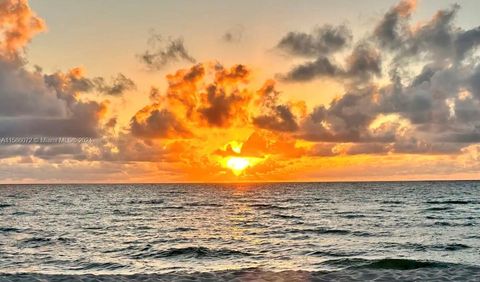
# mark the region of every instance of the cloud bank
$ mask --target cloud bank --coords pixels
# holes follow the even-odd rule
[[[154,176],[160,169],[164,176],[198,180],[229,180],[234,175],[222,165],[222,159],[233,157],[252,158],[258,165],[247,168],[243,176],[248,180],[281,179],[309,168],[318,171],[326,165],[321,160],[328,159],[330,165],[348,166],[350,161],[372,167],[380,161],[386,162],[406,154],[419,156],[419,163],[426,164],[436,162],[444,168],[453,160],[470,172],[479,170],[478,164],[480,136],[480,69],[478,47],[480,43],[480,27],[465,30],[455,24],[460,6],[454,5],[439,11],[426,21],[412,22],[417,4],[415,0],[401,1],[386,11],[363,37],[355,39],[348,25],[328,25],[314,27],[310,32],[290,31],[279,37],[274,47],[283,55],[298,62],[274,78],[258,82],[254,66],[238,63],[226,65],[216,61],[197,62],[186,47],[182,38],[167,38],[152,33],[147,50],[137,57],[146,69],[162,72],[168,66],[180,61],[191,65],[165,74],[166,89],[152,87],[149,94],[150,102],[136,110],[127,124],[119,125],[111,99],[126,98],[130,92],[139,92],[136,83],[121,72],[109,78],[87,76],[83,67],[46,74],[39,67],[32,70],[26,62],[25,48],[34,35],[45,30],[47,26],[30,8],[25,0],[5,0],[0,3],[0,130],[0,136],[43,136],[94,137],[96,142],[91,144],[21,145],[0,145],[0,167],[23,167],[40,163],[52,170],[51,164],[61,164],[89,172],[92,166],[107,165],[111,175],[127,175],[136,169],[151,169]],[[343,87],[344,93],[324,105],[311,105],[286,94],[280,89],[287,84],[308,84],[321,80],[334,81]],[[222,40],[229,43],[240,42],[243,33],[232,29],[223,34]]]

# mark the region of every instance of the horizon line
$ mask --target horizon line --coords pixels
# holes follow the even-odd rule
[[[480,179],[412,179],[410,180],[353,180],[337,181],[333,180],[323,181],[256,181],[237,181],[239,182],[229,181],[218,182],[212,181],[204,181],[206,182],[197,181],[187,182],[189,181],[177,182],[41,182],[35,183],[31,182],[25,183],[0,183],[0,186],[11,185],[145,185],[152,184],[150,185],[188,184],[230,184],[228,185],[237,184],[286,184],[307,183],[305,184],[323,183],[327,184],[334,183],[397,183],[406,182],[404,183],[413,182],[480,182]]]

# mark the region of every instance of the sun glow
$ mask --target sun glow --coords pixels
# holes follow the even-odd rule
[[[251,163],[248,158],[238,157],[230,157],[226,162],[226,166],[230,169],[231,169],[234,174],[238,176],[239,175],[248,167],[251,166]]]

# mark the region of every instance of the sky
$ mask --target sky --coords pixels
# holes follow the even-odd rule
[[[480,174],[480,66],[479,61],[480,23],[476,14],[480,7],[479,1],[429,1],[425,0],[381,1],[212,1],[129,1],[125,0],[83,1],[0,0],[0,183],[160,182],[323,181],[358,181],[448,179],[478,179]]]

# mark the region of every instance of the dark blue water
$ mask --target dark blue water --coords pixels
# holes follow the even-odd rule
[[[310,272],[339,270],[368,265],[374,268],[410,269],[443,265],[480,266],[480,182],[400,182],[394,183],[294,183],[272,184],[194,184],[119,185],[0,185],[0,273],[88,274],[136,274],[176,272],[204,272],[249,269],[262,269],[270,271],[302,270]]]

